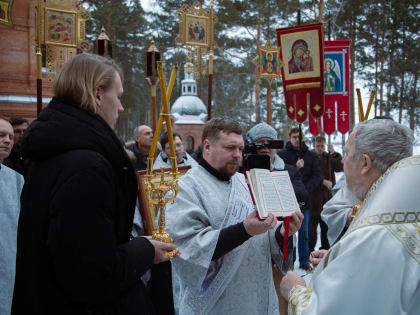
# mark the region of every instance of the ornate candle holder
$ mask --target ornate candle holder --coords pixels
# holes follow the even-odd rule
[[[165,172],[163,167],[153,175],[154,174],[147,174],[146,190],[148,199],[153,205],[159,209],[159,213],[158,230],[155,230],[152,235],[152,239],[155,240],[167,243],[173,243],[171,236],[164,230],[165,226],[165,208],[166,204],[174,202],[178,192],[178,179],[179,173],[176,167],[169,172]],[[157,175],[160,176],[160,180],[157,184],[152,182],[152,178]],[[175,249],[174,251],[166,251],[167,256],[172,259],[175,253]],[[148,163],[153,163],[153,161],[148,160]],[[176,159],[174,164],[176,165]]]
[[[164,230],[165,226],[165,205],[170,202],[174,202],[178,192],[178,183],[179,173],[177,165],[171,122],[169,115],[168,101],[174,84],[177,71],[177,66],[173,69],[167,91],[166,88],[161,61],[156,62],[161,90],[162,108],[157,126],[154,135],[152,144],[147,161],[146,184],[146,193],[148,201],[159,209],[159,226],[157,230],[153,228],[152,239],[167,243],[174,243],[169,234]],[[153,170],[153,163],[157,145],[157,141],[161,130],[164,118],[166,123],[170,150],[171,170],[166,172],[163,167],[159,171]],[[173,258],[175,251],[169,251],[165,253],[169,258]],[[160,175],[160,181],[154,181],[152,180]]]

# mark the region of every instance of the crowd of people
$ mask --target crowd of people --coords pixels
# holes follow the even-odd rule
[[[125,145],[113,130],[122,110],[123,74],[116,62],[97,55],[81,54],[68,61],[57,75],[53,87],[54,97],[37,119],[30,123],[25,119],[0,117],[0,310],[0,314],[93,314],[256,314],[416,314],[420,308],[420,216],[418,188],[420,184],[420,156],[413,156],[414,133],[402,124],[382,117],[357,124],[349,136],[342,157],[322,135],[314,139],[314,149],[310,150],[298,128],[291,128],[285,149],[271,148],[268,143],[279,138],[277,130],[265,123],[258,123],[246,132],[238,121],[224,116],[213,118],[204,125],[201,145],[193,155],[185,151],[181,135],[173,133],[177,165],[192,167],[178,182],[178,194],[174,202],[166,206],[166,229],[174,240],[173,244],[156,241],[136,230],[135,215],[139,214],[137,171],[145,170],[153,136],[152,128],[143,124],[134,129],[134,142]],[[258,218],[245,177],[241,172],[245,146],[244,136],[258,146],[255,155],[268,156],[270,171],[287,171],[300,207],[291,216],[288,224],[271,214],[264,219]],[[171,167],[169,139],[166,133],[160,137],[160,146],[153,168]],[[302,272],[313,274],[310,284],[294,270],[295,260]],[[343,172],[341,183],[336,183],[335,172]],[[166,251],[176,251],[171,261]],[[319,227],[321,239],[317,249]]]

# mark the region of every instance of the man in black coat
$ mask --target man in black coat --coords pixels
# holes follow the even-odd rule
[[[289,140],[286,145],[286,148],[282,150],[278,153],[285,163],[295,165],[299,170],[303,176],[303,181],[307,191],[311,195],[312,193],[320,183],[322,179],[322,175],[318,159],[314,153],[308,150],[308,148],[304,142],[300,140],[300,133],[299,128],[292,128],[289,133]],[[308,271],[312,269],[309,262],[308,235],[308,227],[311,205],[311,199],[309,198],[305,206],[301,209],[304,215],[304,220],[298,233],[298,248],[300,268]]]
[[[325,146],[326,140],[324,136],[317,136],[315,139],[315,147],[314,152],[319,160],[323,177],[321,182],[317,188],[312,192],[312,207],[310,213],[310,217],[308,229],[309,239],[309,250],[314,252],[317,241],[317,228],[319,223],[321,231],[321,249],[329,250],[330,246],[327,235],[328,233],[328,226],[321,218],[321,213],[324,205],[328,200],[332,198],[331,190],[335,185],[336,182],[335,177],[335,172],[343,172],[343,164],[341,163],[342,157],[338,152],[335,152],[334,148],[330,143],[328,146],[328,154],[325,150]]]
[[[16,278],[11,314],[67,315],[108,314],[153,314],[154,310],[141,279],[142,275],[156,263],[169,260],[163,250],[176,250],[175,246],[150,240],[144,237],[130,238],[137,195],[137,183],[133,167],[119,140],[112,129],[115,125],[119,113],[123,110],[120,100],[122,93],[121,71],[115,63],[102,57],[88,54],[81,54],[73,58],[65,64],[54,82],[54,98],[27,130],[22,141],[22,153],[30,162],[21,198],[21,210],[18,227]]]
[[[134,133],[135,144],[132,145],[127,149],[133,152],[136,158],[135,167],[136,171],[142,170],[146,170],[147,166],[147,158],[152,144],[153,138],[153,131],[149,126],[145,125],[141,125],[135,128]]]

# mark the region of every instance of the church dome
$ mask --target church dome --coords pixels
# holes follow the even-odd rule
[[[197,85],[194,79],[194,64],[187,62],[184,67],[185,77],[182,83],[182,95],[176,100],[171,109],[171,114],[175,119],[175,124],[204,124],[205,120],[207,116],[207,111],[206,107],[201,99],[197,97]]]
[[[192,95],[183,95],[178,98],[173,105],[171,109],[171,115],[173,115],[177,124],[187,123],[191,123],[195,124],[200,123],[204,123],[207,115],[207,110],[205,105],[199,97]]]

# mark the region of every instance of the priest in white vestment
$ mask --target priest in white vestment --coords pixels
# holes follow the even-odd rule
[[[3,164],[3,160],[9,156],[12,148],[14,135],[13,128],[9,121],[0,117],[0,227],[0,314],[5,315],[10,314],[15,278],[16,259],[17,237],[17,227],[20,210],[20,196],[24,181],[23,177],[18,173]]]
[[[293,241],[291,236],[300,228],[303,216],[299,210],[291,216],[288,243],[288,260],[284,262],[282,251],[284,228],[272,214],[262,222],[256,217],[249,191],[243,175],[237,172],[242,161],[242,152],[244,145],[241,126],[235,121],[226,117],[217,117],[206,123],[203,133],[203,156],[199,166],[193,168],[179,180],[179,192],[174,204],[166,207],[166,228],[182,253],[180,257],[172,261],[175,304],[179,314],[214,314],[249,315],[278,314],[278,298],[274,287],[272,271],[272,259],[283,272],[291,269]]]
[[[347,184],[361,204],[345,234],[329,251],[314,251],[311,260],[314,265],[318,265],[313,276],[311,286],[307,286],[299,276],[289,271],[281,283],[282,296],[289,299],[289,314],[367,314],[404,314],[411,315],[418,314],[420,309],[420,174],[420,156],[412,156],[413,144],[413,133],[409,128],[390,120],[369,120],[357,125],[347,141],[343,161]]]
[[[177,163],[178,167],[183,166],[195,166],[199,164],[185,151],[181,136],[177,133],[173,134],[174,141],[175,151]],[[171,166],[170,154],[170,149],[168,136],[166,133],[161,137],[160,141],[163,151],[159,153],[154,163],[153,168],[156,169],[160,169],[161,167],[166,168],[170,168]]]

